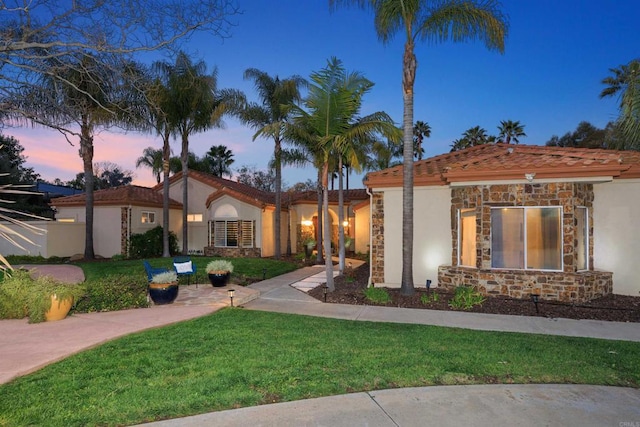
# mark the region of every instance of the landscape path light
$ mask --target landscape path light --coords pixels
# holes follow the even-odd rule
[[[228,291],[227,292],[230,299],[230,306],[233,307],[234,307],[233,301],[235,290],[233,289],[228,289]]]

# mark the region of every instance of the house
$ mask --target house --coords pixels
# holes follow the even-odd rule
[[[640,267],[636,259],[640,250],[640,228],[635,225],[640,212],[640,152],[500,144],[477,146],[414,162],[414,222],[413,273],[416,286],[424,285],[427,279],[448,290],[464,284],[474,286],[487,295],[504,295],[519,298],[538,293],[542,299],[580,302],[608,293],[638,295],[640,291]],[[402,165],[385,170],[369,173],[364,182],[371,194],[371,280],[377,285],[400,286],[402,270]]]
[[[189,171],[188,177],[187,226],[189,252],[208,255],[256,257],[269,257],[275,254],[275,193],[265,192],[237,182],[196,171]],[[163,223],[162,193],[164,185],[160,184],[151,188],[130,185],[94,192],[94,252],[104,257],[127,253],[129,238],[133,233],[142,233]],[[287,243],[291,245],[292,253],[302,252],[305,239],[314,237],[317,224],[317,191],[283,193],[280,232],[282,253],[286,253]],[[369,198],[365,189],[344,190],[344,218],[345,232],[351,242],[351,250],[367,252],[369,242],[368,203]],[[85,224],[85,194],[55,198],[56,222],[47,225],[54,228],[56,224]],[[182,205],[183,185],[181,172],[169,178],[170,215],[170,231],[175,233],[181,247],[182,231]],[[48,252],[47,256],[66,256],[83,252],[84,231],[79,227],[72,241],[66,241],[66,246],[74,249],[69,254],[64,245]],[[338,191],[329,191],[329,211],[333,242],[337,242],[338,230]]]

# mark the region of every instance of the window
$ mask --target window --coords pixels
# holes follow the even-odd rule
[[[458,265],[463,266],[476,267],[476,216],[475,209],[463,209],[459,211],[459,230],[458,253]]]
[[[72,223],[76,222],[75,219],[76,218],[60,218],[56,219],[57,222],[68,223]]]
[[[201,214],[188,214],[187,217],[187,222],[202,222],[203,220],[203,215]]]
[[[144,224],[154,224],[155,222],[155,212],[146,211],[142,211],[141,222]]]
[[[492,268],[498,268],[553,270],[562,270],[562,212],[560,207],[526,207],[521,208],[494,208],[491,212],[491,242]]]
[[[236,247],[249,248],[254,247],[254,222],[250,221],[234,220],[230,221],[222,220],[211,222],[212,229],[210,234],[213,238],[213,245],[216,247]]]
[[[588,257],[589,251],[588,212],[586,207],[577,207],[575,211],[576,245],[575,249],[576,253],[576,266],[577,270],[589,270]]]

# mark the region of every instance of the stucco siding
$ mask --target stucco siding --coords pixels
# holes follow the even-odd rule
[[[594,233],[594,268],[613,272],[613,293],[618,294],[640,296],[640,265],[637,260],[640,252],[640,228],[637,224],[640,213],[640,178],[632,180],[621,180],[594,185],[593,229]]]
[[[369,251],[370,239],[370,206],[368,205],[359,209],[355,213],[355,228],[354,232],[355,238],[355,249],[356,253],[366,253]]]
[[[104,257],[110,257],[121,252],[121,236],[120,232],[121,206],[105,207],[94,208],[94,219],[93,230],[94,254]],[[154,228],[150,226],[149,228]]]
[[[434,287],[437,281],[439,265],[450,263],[451,251],[450,199],[451,195],[449,187],[419,187],[414,189],[414,226],[413,269],[414,285],[423,287],[427,279],[432,279]],[[387,189],[384,193],[384,278],[386,286],[400,286],[402,271],[402,189]]]
[[[41,256],[47,258],[52,256],[67,257],[75,254],[84,252],[84,233],[85,227],[84,223],[60,223],[52,221],[31,221],[28,223],[42,229],[46,230],[46,234],[36,234],[27,231],[13,224],[3,222],[3,226],[22,234],[34,243],[20,242],[24,249],[19,248],[11,244],[4,239],[0,239],[0,253],[5,256],[10,255],[24,255]]]

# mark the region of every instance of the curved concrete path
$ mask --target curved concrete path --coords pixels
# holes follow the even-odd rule
[[[507,425],[609,426],[640,427],[640,389],[583,385],[482,385],[478,386],[446,386],[383,390],[222,411],[148,424],[158,426],[382,426],[463,425],[484,426]],[[61,321],[30,325],[24,320],[0,320],[0,384],[72,354],[123,335],[205,315],[229,304],[226,288],[212,289],[208,284],[181,289],[180,300],[170,305],[117,312],[78,314]],[[305,288],[304,280],[323,271],[323,267],[307,267],[245,288],[237,287],[235,302],[249,309],[263,310],[358,320],[429,324],[488,330],[511,331],[640,341],[639,324],[485,315],[474,315],[470,313],[451,313],[381,307],[324,304],[293,287]],[[39,265],[40,273],[54,271]],[[56,272],[63,276],[65,268]]]

